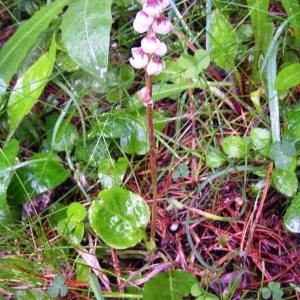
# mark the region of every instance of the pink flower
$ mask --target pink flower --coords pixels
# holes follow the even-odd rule
[[[165,67],[165,65],[163,61],[158,57],[153,57],[149,62],[146,67],[146,72],[147,72],[149,76],[158,75]]]
[[[172,31],[174,27],[169,19],[163,16],[161,16],[155,20],[152,26],[152,28],[155,33],[162,34],[167,34]]]
[[[129,60],[130,64],[135,68],[138,69],[143,68],[148,64],[149,60],[148,56],[145,54],[141,47],[135,47],[133,48],[132,49],[132,56]]]
[[[144,37],[141,42],[141,47],[145,53],[150,54],[154,54],[159,56],[163,56],[167,52],[167,48],[165,44],[155,37],[155,35],[148,35]]]
[[[159,16],[162,12],[165,7],[164,6],[166,1],[158,0],[147,0],[143,5],[143,11],[149,15],[154,16]]]
[[[154,20],[153,16],[150,16],[147,14],[142,10],[137,13],[133,23],[133,27],[136,32],[141,33],[147,32],[150,26],[153,22]]]
[[[150,92],[149,88],[145,87],[144,86],[141,90],[136,93],[137,97],[142,101],[143,101],[145,106],[152,106],[153,104],[153,100],[150,94]]]
[[[163,8],[164,9],[168,7],[169,5],[169,0],[160,0],[161,4]]]
[[[161,44],[160,40],[155,37],[155,35],[148,35],[144,37],[141,42],[141,47],[145,53],[150,54],[155,53],[157,49],[161,46]]]

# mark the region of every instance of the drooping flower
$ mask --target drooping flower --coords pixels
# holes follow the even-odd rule
[[[143,11],[149,15],[154,16],[159,16],[162,12],[165,7],[164,8],[165,3],[164,2],[166,1],[156,0],[147,0],[143,5]]]
[[[157,75],[162,72],[162,71],[165,67],[165,63],[158,57],[152,57],[146,67],[146,72],[147,72],[149,76]]]
[[[164,56],[167,52],[167,47],[165,43],[164,42],[160,42],[160,44],[159,48],[156,49],[155,54],[159,56]]]
[[[173,29],[174,28],[172,24],[169,19],[163,16],[159,16],[154,22],[153,21],[152,28],[155,33],[162,34],[166,34],[170,33]]]
[[[135,68],[138,69],[146,67],[149,61],[148,55],[145,54],[141,47],[135,47],[133,48],[132,49],[132,57],[130,58],[129,59],[130,64]]]
[[[150,54],[156,53],[157,49],[159,49],[161,46],[161,41],[154,35],[148,35],[144,37],[141,42],[141,47],[145,53]]]
[[[154,20],[154,17],[147,14],[142,10],[137,13],[133,23],[133,27],[136,32],[141,33],[147,32],[149,29]]]

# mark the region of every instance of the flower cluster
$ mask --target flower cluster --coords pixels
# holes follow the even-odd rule
[[[164,69],[165,65],[160,56],[166,55],[167,49],[166,44],[157,38],[156,34],[168,34],[173,28],[173,26],[168,18],[163,15],[163,11],[169,4],[169,0],[142,0],[143,7],[137,14],[134,20],[133,25],[134,30],[139,33],[147,33],[141,42],[141,46],[132,48],[132,57],[128,60],[132,66],[137,69],[145,68],[146,71],[149,76],[157,75]]]

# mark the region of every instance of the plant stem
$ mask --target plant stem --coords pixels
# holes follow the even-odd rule
[[[150,171],[151,175],[152,195],[151,219],[150,232],[150,246],[155,245],[155,233],[156,229],[157,209],[157,177],[156,154],[156,149],[154,129],[153,122],[152,105],[148,104],[150,105],[146,105],[146,112],[147,124],[148,138],[150,149]],[[151,78],[146,71],[145,76],[145,80],[146,88],[148,91],[150,99],[152,96],[152,87]]]

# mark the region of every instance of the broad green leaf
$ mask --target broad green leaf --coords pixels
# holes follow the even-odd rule
[[[4,94],[13,76],[18,70],[21,64],[27,55],[30,49],[35,46],[38,38],[41,34],[48,26],[51,21],[61,12],[63,8],[70,0],[57,0],[42,8],[37,12],[27,21],[21,25],[10,39],[4,45],[0,50],[0,99]],[[0,108],[2,104],[0,100]]]
[[[103,188],[108,189],[109,189],[115,186],[120,186],[122,183],[123,178],[127,169],[129,165],[127,159],[123,157],[120,157],[117,162],[114,159],[110,158],[105,159],[101,161],[98,167],[98,176]]]
[[[213,61],[221,67],[225,69],[232,68],[234,67],[234,60],[237,53],[238,47],[238,40],[236,31],[226,18],[219,10],[215,10],[212,15],[211,33],[211,57]]]
[[[216,148],[212,147],[209,147],[207,151],[206,160],[206,165],[210,168],[214,169],[219,167],[223,165],[226,161],[226,156],[220,151]]]
[[[272,294],[269,288],[265,287],[264,287],[260,289],[262,290],[261,291],[263,299],[268,299],[270,298]]]
[[[288,91],[288,89],[292,88],[300,84],[300,63],[294,63],[283,68],[278,74],[276,78],[275,84],[275,88],[281,93]]]
[[[9,221],[10,217],[10,212],[7,201],[7,189],[12,177],[13,173],[12,171],[4,170],[12,165],[13,165],[15,159],[19,150],[19,145],[17,141],[15,140],[11,140],[4,149],[0,149],[0,222]]]
[[[284,225],[286,229],[294,233],[300,233],[300,194],[298,193],[293,199],[284,216]]]
[[[50,47],[49,51],[38,59],[36,63],[31,66],[17,81],[11,94],[8,102],[8,106],[7,111],[9,124],[11,132],[15,130],[25,116],[30,112],[33,106],[42,92],[44,88],[48,81],[50,74],[51,76],[53,65],[54,67],[56,49],[54,40],[53,40]]]
[[[177,166],[179,167],[173,172],[172,177],[175,180],[179,179],[181,177],[185,177],[189,175],[190,173],[190,171],[188,167],[185,163],[181,163]]]
[[[272,177],[272,183],[274,186],[278,191],[286,196],[291,197],[295,195],[297,191],[298,187],[298,179],[296,175],[294,170],[290,167],[291,168],[285,169],[277,169],[273,170]]]
[[[143,295],[143,300],[171,300],[169,299],[176,300],[181,300],[189,295],[191,291],[191,287],[198,281],[193,274],[182,270],[174,270],[164,273],[160,273],[146,282],[144,286]]]
[[[260,128],[252,128],[250,132],[250,139],[252,143],[254,149],[266,157],[270,156],[269,155],[272,139],[270,131],[266,129]]]
[[[89,210],[89,220],[93,229],[102,240],[111,247],[118,249],[123,249],[135,246],[145,235],[145,229],[149,221],[150,215],[149,209],[145,201],[140,196],[120,187],[115,187],[111,189],[101,191],[98,196],[98,199],[94,200]]]
[[[82,141],[77,144],[75,150],[75,154],[77,161],[83,161],[87,163],[87,166],[90,166],[95,167],[99,165],[102,160],[107,158],[108,156],[109,142],[108,142],[103,139],[102,139],[93,138],[89,139],[85,142]]]
[[[248,153],[249,143],[247,139],[246,138],[242,138],[238,136],[233,136],[229,137],[225,137],[222,143],[222,148],[229,158],[244,158]]]
[[[84,206],[80,203],[76,202],[74,202],[70,204],[67,209],[67,219],[71,221],[71,222],[78,223],[84,220],[84,219],[86,215],[86,210]]]
[[[54,132],[55,125],[58,118],[58,116],[54,114],[47,119],[47,121],[45,125],[46,129],[47,141],[49,145],[51,145],[52,150],[60,152],[60,151],[64,151],[70,153],[72,150],[79,137],[76,127],[67,120],[62,121],[57,131],[55,136],[53,136]]]
[[[53,189],[62,183],[70,176],[70,172],[62,166],[61,161],[59,157],[49,152],[50,153],[40,153],[32,155],[28,160],[26,165],[16,170],[13,178],[9,186],[8,190],[8,194],[10,197],[10,201],[13,204],[18,204],[23,203],[35,196],[39,194]]]
[[[288,140],[282,140],[284,141],[274,143],[271,147],[270,152],[270,158],[274,161],[277,168],[281,169],[290,167],[290,166],[292,162],[292,158],[296,155],[296,151],[295,146],[293,143],[286,141]]]
[[[299,49],[300,45],[300,1],[298,0],[282,0],[282,4],[290,19],[290,23],[291,23],[293,29],[296,42],[296,45]]]
[[[62,40],[71,58],[82,68],[91,74],[97,77],[103,77],[103,76],[107,69],[110,37],[110,30],[112,22],[111,9],[111,0],[74,0],[70,5],[66,13],[64,14],[61,26],[62,34]]]

